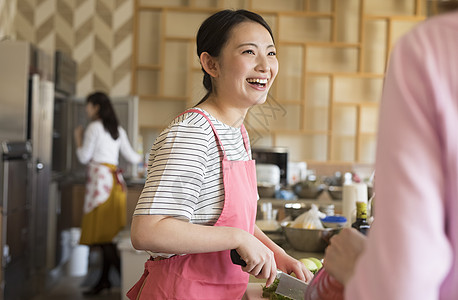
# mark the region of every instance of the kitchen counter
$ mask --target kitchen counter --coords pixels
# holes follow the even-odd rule
[[[143,188],[146,179],[145,178],[141,178],[137,177],[138,178],[125,178],[126,185],[129,187],[132,186],[141,186]]]
[[[273,198],[260,198],[258,202],[258,206],[262,205],[262,203],[272,203],[272,207],[277,209],[282,208],[279,211],[279,221],[285,216],[283,211],[285,204],[292,203],[303,203],[309,205],[314,204],[318,206],[334,205],[336,214],[341,213],[342,204],[342,200],[332,200],[326,192],[316,199],[305,199],[299,198],[295,200],[288,200]],[[138,189],[138,187],[142,189],[145,183],[146,178],[139,178],[125,177],[126,186]],[[73,180],[74,183],[85,183],[84,179],[78,180]]]
[[[268,298],[263,298],[262,295],[262,286],[264,286],[260,283],[248,283],[248,286],[243,298],[241,299],[244,300],[261,300],[261,299],[265,300]]]
[[[272,203],[272,207],[274,208],[278,208],[280,207],[284,208],[285,204],[294,203],[303,203],[309,205],[314,204],[318,206],[334,205],[336,214],[341,213],[342,205],[342,200],[333,200],[329,197],[323,196],[324,197],[320,197],[317,199],[305,199],[299,198],[296,200],[286,200],[274,198],[260,198],[258,202],[259,205],[262,205],[262,203],[268,203],[268,202]]]
[[[54,174],[52,175],[56,178],[54,180],[59,182],[60,184],[64,185],[64,184],[68,185],[73,184],[85,184],[87,179],[86,174],[87,173],[61,173],[59,174]],[[145,183],[146,178],[136,177],[131,177],[124,175],[124,182],[125,180],[127,186],[143,186]]]

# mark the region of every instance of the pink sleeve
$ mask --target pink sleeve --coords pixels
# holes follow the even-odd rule
[[[425,42],[424,36],[420,34],[410,34],[399,41],[392,53],[386,79],[381,103],[376,163],[376,181],[375,220],[370,233],[368,247],[357,263],[355,274],[346,287],[345,298],[350,300],[367,299],[375,300],[420,299],[438,299],[441,285],[449,269],[452,258],[450,245],[445,234],[444,175],[444,167],[441,130],[439,122],[439,112],[440,76],[436,76],[436,54]]]

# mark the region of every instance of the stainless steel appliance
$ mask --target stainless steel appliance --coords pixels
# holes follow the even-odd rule
[[[28,183],[28,176],[23,176],[30,173],[32,151],[30,142],[1,142],[1,151],[2,155],[0,163],[0,168],[2,176],[2,181],[0,188],[2,199],[1,207],[2,217],[2,246],[3,252],[2,263],[2,267],[4,271],[3,277],[6,283],[6,291],[2,291],[6,299],[13,299],[14,297],[23,298],[27,297],[32,291],[26,287],[21,287],[22,283],[27,282],[30,276],[31,255],[30,251],[31,235],[31,228],[30,224],[31,214],[31,187]]]
[[[8,250],[11,246],[13,235],[2,236],[3,268],[4,273],[5,299],[22,299],[18,296],[30,292],[34,293],[44,287],[43,281],[46,277],[46,266],[48,203],[51,169],[53,110],[54,101],[53,68],[53,57],[25,41],[2,41],[0,45],[0,108],[0,141],[6,145],[6,153],[13,153],[16,146],[9,142],[29,143],[31,147],[27,173],[22,162],[22,167],[12,173],[9,167],[1,173],[2,190],[11,191],[14,182],[23,182],[22,191],[16,192],[19,196],[2,193],[2,201],[3,217],[8,218],[8,214],[13,213],[10,208],[14,207],[16,211],[22,211],[14,218],[14,222],[4,222],[3,232],[18,232],[24,247],[15,247],[15,252],[9,261]],[[13,263],[13,258],[26,256],[27,260],[20,263]],[[23,281],[17,284],[17,278],[14,274],[21,274]],[[19,194],[29,200],[20,200]],[[13,165],[8,162],[7,166]]]
[[[73,137],[71,125],[69,118],[72,113],[72,103],[75,96],[76,88],[77,63],[68,55],[60,51],[56,51],[55,56],[55,80],[54,103],[52,155],[52,173],[50,189],[48,227],[48,251],[47,264],[50,271],[50,281],[55,281],[61,276],[61,268],[68,260],[71,246],[68,237],[69,233],[65,218],[62,213],[62,206],[67,204],[71,201],[64,201],[67,199],[62,199],[62,188],[66,183],[70,175],[71,167],[71,159],[73,150]]]
[[[272,164],[277,165],[280,169],[280,182],[282,186],[287,186],[288,182],[287,183],[287,179],[288,169],[287,171],[288,163],[288,149],[281,147],[268,147],[264,148],[252,148],[252,156],[256,163],[257,164]]]
[[[53,146],[52,169],[54,176],[61,176],[70,171],[71,154],[75,150],[71,148],[73,139],[70,117],[72,113],[72,102],[75,97],[76,87],[77,64],[70,56],[60,51],[56,51],[55,56],[55,74],[54,113],[53,136]]]

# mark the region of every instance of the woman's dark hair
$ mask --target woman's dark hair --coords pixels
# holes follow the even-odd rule
[[[245,10],[231,10],[227,9],[218,12],[207,18],[201,25],[198,31],[196,39],[198,58],[204,52],[208,53],[213,57],[219,57],[221,50],[228,40],[231,31],[236,25],[247,21],[256,22],[263,26],[268,31],[274,41],[272,30],[265,20],[258,14]],[[209,74],[202,68],[204,73],[203,84],[207,91],[207,93],[197,105],[201,104],[203,102],[208,98],[213,90],[211,78]]]
[[[119,133],[118,128],[119,123],[108,95],[102,92],[97,92],[90,94],[87,98],[86,102],[91,104],[95,106],[99,106],[98,116],[101,120],[104,127],[110,134],[113,139],[115,140],[119,137]]]

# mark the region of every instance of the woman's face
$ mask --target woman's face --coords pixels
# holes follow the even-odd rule
[[[265,102],[269,90],[278,72],[278,62],[276,56],[276,49],[272,39],[268,31],[260,24],[252,21],[248,21],[239,24],[232,29],[228,40],[217,59],[218,70],[218,74],[215,81],[217,97],[227,99],[234,102],[237,107],[248,108],[256,104],[261,104]]]
[[[99,106],[97,105],[92,104],[91,102],[87,102],[86,107],[86,111],[87,115],[90,120],[94,120],[98,118],[98,114]]]

